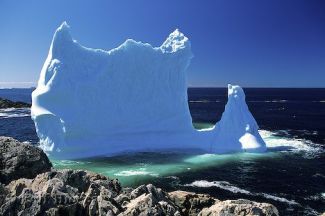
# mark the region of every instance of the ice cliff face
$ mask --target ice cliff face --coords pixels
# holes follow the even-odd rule
[[[120,46],[109,51],[85,48],[72,39],[67,23],[63,23],[55,32],[47,59],[42,69],[37,87],[32,96],[32,115],[40,141],[41,147],[53,157],[58,158],[76,158],[119,153],[126,151],[155,151],[165,149],[198,149],[210,152],[225,152],[240,151],[246,147],[255,151],[265,150],[265,145],[257,131],[257,124],[249,112],[245,102],[243,91],[239,87],[235,88],[242,93],[240,103],[229,101],[222,119],[213,130],[199,132],[193,129],[192,122],[187,101],[186,71],[192,57],[190,41],[176,29],[160,47],[153,47],[149,44],[139,42],[129,39]],[[234,119],[242,116],[246,120],[240,121]],[[249,127],[246,131],[241,128],[248,123]],[[253,145],[250,140],[255,140],[250,136],[257,137]],[[238,138],[249,141],[242,141],[238,144]],[[237,140],[237,144],[232,144],[232,140]],[[235,137],[230,133],[235,131]],[[238,105],[239,111],[235,112]]]

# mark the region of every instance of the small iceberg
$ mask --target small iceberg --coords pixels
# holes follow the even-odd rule
[[[32,94],[32,102],[31,115],[34,120],[41,147],[51,157],[57,159],[72,159],[108,155],[114,155],[126,152],[180,150],[197,150],[209,153],[255,152],[262,152],[266,151],[266,146],[258,131],[258,125],[246,105],[244,91],[240,86],[228,85],[228,101],[221,119],[212,129],[196,130],[193,126],[188,104],[186,71],[192,57],[191,44],[187,37],[178,30],[170,34],[160,47],[153,47],[149,44],[128,39],[122,45],[109,51],[86,48],[73,39],[70,34],[70,27],[64,22],[55,32],[48,56],[41,71],[37,87]]]

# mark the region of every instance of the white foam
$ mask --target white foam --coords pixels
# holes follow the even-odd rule
[[[166,176],[165,178],[169,179],[178,180],[179,180],[179,177],[177,176]]]
[[[55,160],[50,161],[55,165],[53,166],[57,166],[57,165],[70,167],[71,166],[82,165],[91,163],[92,162],[82,161],[66,160],[61,160],[57,161]]]
[[[188,102],[193,103],[217,103],[221,101],[218,100],[213,101],[205,100],[191,100]]]
[[[213,187],[217,187],[221,189],[222,189],[235,193],[250,194],[251,192],[237,187],[232,185],[228,182],[224,181],[214,181],[210,182],[205,180],[197,180],[199,181],[195,181],[190,184],[187,184],[183,186],[200,187],[204,188]]]
[[[252,100],[254,101],[250,101],[248,102],[259,103],[285,103],[289,101],[285,100],[268,100],[258,101]]]
[[[0,109],[0,118],[13,118],[22,117],[26,117],[30,116],[30,108],[8,108],[4,109]]]
[[[264,193],[257,193],[257,195],[261,195],[266,198],[269,199],[271,199],[277,201],[286,203],[290,205],[299,205],[299,203],[297,203],[297,202],[293,200],[289,200],[285,198],[279,197]]]
[[[281,136],[277,136],[276,134],[278,133],[265,130],[260,130],[259,132],[266,143],[268,150],[292,151],[297,152],[303,152],[315,154],[319,154],[325,150],[319,145],[311,142],[311,141],[304,139],[293,138],[289,138]],[[280,131],[287,134],[289,134],[285,131]]]
[[[116,176],[131,176],[146,175],[157,177],[159,175],[156,173],[151,172],[144,170],[146,169],[141,169],[137,170],[127,170],[121,171],[117,173],[113,174]]]
[[[266,101],[264,102],[271,103],[284,103],[288,101],[286,100],[272,100],[270,101]]]
[[[290,205],[300,205],[296,201],[287,199],[282,197],[279,197],[265,193],[254,193],[244,189],[242,189],[238,187],[233,185],[226,181],[215,181],[197,180],[199,181],[195,181],[189,184],[185,184],[184,186],[196,187],[207,188],[211,187],[215,187],[232,192],[233,193],[239,193],[254,196],[261,196],[267,199],[271,199],[277,201],[289,204]]]
[[[5,109],[0,109],[0,111],[7,112],[13,111],[17,109],[15,108],[3,108]]]

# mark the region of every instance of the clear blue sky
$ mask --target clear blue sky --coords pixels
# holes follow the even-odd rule
[[[42,66],[47,54],[53,34],[56,28],[65,20],[70,24],[72,35],[78,42],[87,47],[104,49],[108,50],[117,46],[129,38],[150,43],[155,46],[159,46],[169,34],[177,27],[191,40],[194,57],[189,68],[189,85],[194,86],[224,86],[228,83],[233,83],[248,87],[325,87],[325,1],[321,0],[237,0],[207,1],[172,0],[129,0],[101,1],[91,0],[29,1],[0,0],[0,87],[22,87],[36,83]]]

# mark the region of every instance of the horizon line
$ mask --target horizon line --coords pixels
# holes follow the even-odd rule
[[[262,88],[260,89],[267,88],[274,88],[274,89],[278,88],[295,89],[324,89],[325,87],[317,86],[270,86],[240,86],[243,88]],[[199,88],[203,89],[204,88],[227,88],[227,86],[189,86],[186,88],[190,89]],[[1,87],[0,85],[0,90],[11,89],[32,89],[32,88],[36,89],[36,86],[24,87]]]

